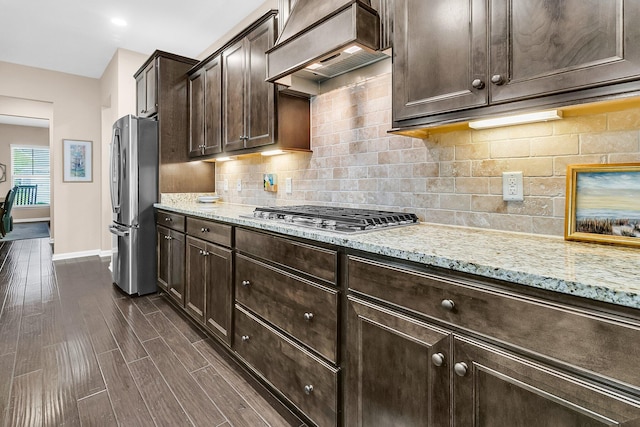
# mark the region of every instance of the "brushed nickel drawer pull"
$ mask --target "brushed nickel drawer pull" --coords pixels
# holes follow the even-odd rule
[[[314,314],[310,312],[306,312],[305,314],[304,312],[304,317],[305,321],[309,321],[313,320],[314,316]]]
[[[165,217],[165,219],[163,220],[171,222],[172,220],[173,219],[169,217]]]
[[[445,360],[445,355],[442,353],[436,353],[432,355],[432,362],[435,366],[440,367],[444,365],[446,358]]]
[[[310,385],[305,385],[304,390],[305,394],[310,395],[314,390],[314,389],[313,385],[309,384]]]
[[[204,232],[208,232],[210,231],[209,228],[203,228],[205,227],[201,228],[201,232],[206,233]]]
[[[441,303],[441,307],[448,311],[453,311],[454,307],[455,309],[455,304],[453,300],[448,299],[444,299]]]

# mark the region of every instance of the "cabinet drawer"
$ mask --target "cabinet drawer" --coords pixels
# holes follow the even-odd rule
[[[236,304],[236,316],[234,344],[235,349],[240,356],[270,383],[319,426],[334,426],[337,421],[337,370],[313,356],[247,312]]]
[[[309,275],[332,283],[336,283],[337,259],[337,251],[330,250],[309,245],[274,236],[238,228],[236,232],[236,247],[239,251],[286,266]]]
[[[516,295],[501,291],[475,287],[461,280],[405,270],[357,257],[350,257],[348,263],[348,288],[449,323],[503,342],[510,345],[514,345],[594,373],[623,382],[640,389],[640,370],[627,368],[640,365],[640,353],[629,351],[630,343],[640,342],[640,324],[612,318],[600,313],[577,309],[543,300]]]
[[[231,247],[232,237],[232,226],[215,222],[199,219],[189,217],[186,222],[187,224],[187,234],[210,242],[229,247]]]
[[[179,214],[162,211],[157,211],[157,224],[159,224],[177,231],[184,232],[185,230],[185,217]]]
[[[336,363],[338,334],[337,330],[338,294],[336,290],[325,288],[241,255],[236,256],[235,292],[236,300],[279,328],[287,332],[314,349],[331,361]]]

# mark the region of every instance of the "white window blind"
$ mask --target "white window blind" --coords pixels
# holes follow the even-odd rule
[[[25,200],[23,201],[15,200],[15,205],[50,205],[50,151],[48,147],[36,146],[27,146],[11,145],[12,167],[12,186],[36,186],[37,197],[34,203]]]

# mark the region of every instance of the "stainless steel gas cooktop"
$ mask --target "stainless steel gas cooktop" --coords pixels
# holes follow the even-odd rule
[[[393,227],[412,225],[419,223],[417,216],[411,213],[396,212],[336,207],[308,205],[298,206],[264,207],[255,208],[252,217],[260,219],[306,227],[351,234],[355,233],[385,229]]]

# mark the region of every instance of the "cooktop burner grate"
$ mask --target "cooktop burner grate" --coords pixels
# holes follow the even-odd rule
[[[419,224],[416,214],[408,213],[350,208],[308,205],[298,206],[266,207],[259,207],[254,210],[253,217],[273,221],[288,223],[307,227],[323,229],[345,233],[354,233],[407,225]]]

